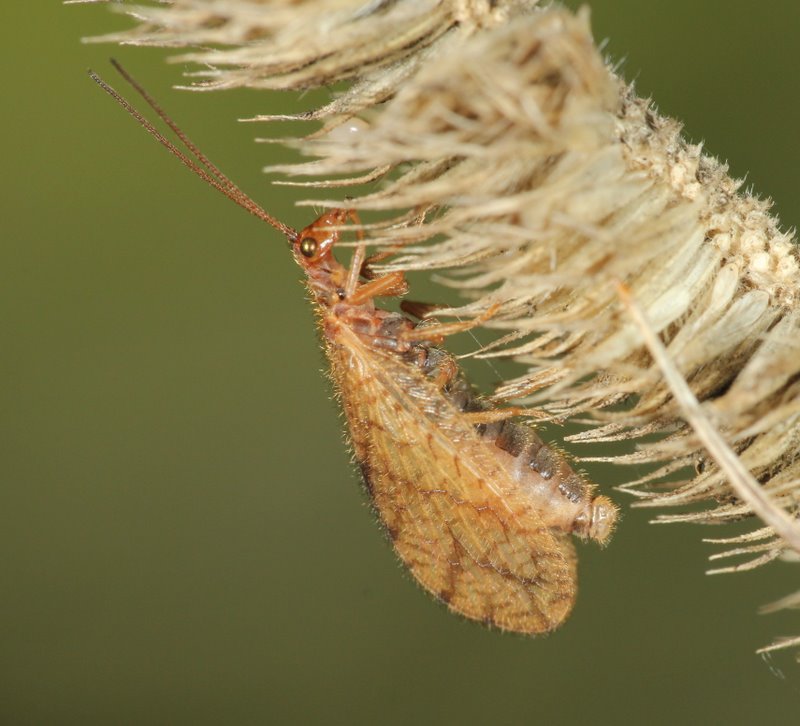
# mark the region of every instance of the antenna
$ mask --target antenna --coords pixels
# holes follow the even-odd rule
[[[292,243],[298,238],[298,233],[293,229],[266,212],[262,207],[246,194],[209,160],[144,89],[116,60],[111,59],[111,63],[120,74],[142,97],[175,134],[193,156],[197,159],[197,163],[167,138],[128,101],[90,68],[88,75],[152,136],[194,173],[221,193],[246,210],[282,233]]]

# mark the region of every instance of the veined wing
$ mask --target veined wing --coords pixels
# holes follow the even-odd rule
[[[342,400],[355,451],[375,507],[392,540],[397,553],[422,586],[462,615],[508,630],[530,633],[551,631],[565,619],[574,604],[576,592],[576,557],[570,536],[545,526],[541,513],[504,466],[493,444],[480,438],[470,423],[417,368],[394,356],[367,347],[352,331],[342,325],[328,342],[331,373]]]

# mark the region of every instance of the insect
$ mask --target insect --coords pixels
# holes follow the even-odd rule
[[[348,268],[333,255],[344,224],[356,214],[344,209],[328,211],[299,233],[268,214],[213,165],[123,68],[113,64],[178,137],[195,159],[179,149],[102,79],[90,71],[92,78],[191,170],[228,197],[281,232],[304,273],[330,368],[330,377],[345,414],[353,450],[374,509],[398,555],[421,586],[459,614],[504,630],[533,634],[551,631],[564,621],[576,600],[577,559],[571,535],[606,543],[613,529],[618,510],[607,497],[595,495],[594,487],[573,470],[564,456],[544,443],[531,427],[509,420],[513,410],[498,409],[474,392],[453,357],[437,345],[448,335],[470,328],[473,323],[416,323],[408,316],[376,307],[376,298],[403,295],[408,287],[400,271],[365,280],[362,274],[366,248],[362,236]]]

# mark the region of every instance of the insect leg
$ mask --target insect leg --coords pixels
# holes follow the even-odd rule
[[[353,209],[348,209],[345,217],[349,219],[354,223],[360,227],[356,229],[356,235],[359,243],[355,249],[351,262],[345,287],[345,294],[348,299],[352,297],[356,290],[366,256],[366,247],[364,241],[364,231],[360,228],[361,222],[357,212]]]
[[[474,425],[481,424],[490,424],[510,418],[531,413],[527,410],[520,407],[505,407],[507,408],[493,409],[478,411],[464,412],[462,415]]]
[[[445,305],[435,304],[409,300],[403,300],[400,304],[400,309],[407,314],[412,316],[420,320],[446,307]]]
[[[446,337],[453,334],[470,330],[481,325],[487,320],[494,316],[499,308],[499,304],[495,304],[479,316],[470,321],[437,324],[426,326],[420,326],[410,331],[403,333],[403,338],[408,341],[421,341],[440,342]]]
[[[405,294],[408,290],[408,285],[403,273],[398,271],[387,274],[358,286],[352,294],[347,296],[347,301],[353,305],[360,305],[375,297],[396,296]]]

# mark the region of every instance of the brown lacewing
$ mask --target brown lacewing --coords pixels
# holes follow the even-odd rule
[[[363,235],[348,269],[333,257],[343,223],[357,219],[351,210],[331,210],[298,233],[266,212],[207,159],[145,91],[113,60],[114,66],[170,128],[194,158],[180,150],[103,80],[90,71],[91,77],[188,168],[239,205],[280,231],[290,244],[293,255],[305,273],[334,387],[345,413],[353,449],[374,508],[398,554],[420,585],[460,615],[509,631],[538,634],[558,627],[570,612],[576,598],[576,556],[571,534],[605,543],[614,526],[618,510],[607,497],[594,495],[594,487],[573,470],[562,454],[544,444],[531,427],[510,421],[514,409],[498,409],[474,393],[451,354],[436,346],[446,336],[472,327],[474,323],[415,323],[408,317],[376,307],[375,298],[402,295],[408,290],[402,273],[394,272],[368,280],[362,276],[365,251]]]

